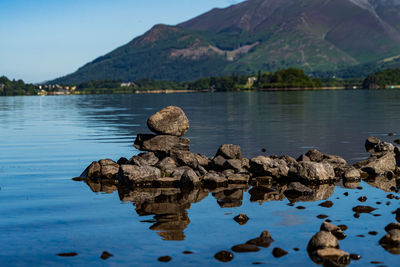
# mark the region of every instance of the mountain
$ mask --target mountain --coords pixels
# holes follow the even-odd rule
[[[254,73],[259,70],[270,71],[290,67],[297,67],[309,72],[326,72],[333,73],[366,65],[379,67],[381,63],[396,59],[400,54],[400,0],[250,0],[222,9],[214,9],[193,19],[174,26],[156,25],[143,35],[107,54],[83,66],[74,73],[52,81],[52,83],[79,83],[84,81],[104,79],[120,79],[126,81],[132,81],[144,78],[174,80],[191,80],[206,76],[219,75],[229,75],[233,73]]]

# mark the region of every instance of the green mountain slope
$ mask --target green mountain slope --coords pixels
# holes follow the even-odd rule
[[[299,67],[308,72],[334,72],[367,64],[378,65],[385,59],[400,56],[400,0],[249,0],[224,9],[214,9],[193,19],[175,26],[157,25],[143,35],[106,55],[98,58],[82,67],[74,73],[55,80],[54,83],[77,83],[90,80],[109,79],[120,79],[126,81],[132,81],[145,78],[175,80],[192,80],[209,75],[228,75],[233,72],[242,73],[254,73],[259,70],[270,71],[290,67]]]

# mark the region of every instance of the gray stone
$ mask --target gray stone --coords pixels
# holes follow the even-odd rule
[[[330,248],[338,248],[339,246],[337,238],[331,233],[326,231],[320,231],[313,236],[309,242],[308,245],[307,249],[310,251],[315,251],[319,249]]]
[[[342,230],[341,228],[335,225],[328,222],[323,222],[320,228],[320,231],[326,231],[332,233],[336,238],[340,239],[340,240],[345,238],[346,236],[346,235]]]
[[[170,157],[165,157],[165,158],[158,162],[156,166],[157,167],[164,172],[168,172],[172,173],[171,170],[176,168],[176,162]]]
[[[190,143],[189,139],[182,138],[170,135],[162,135],[142,134],[138,134],[135,141],[134,146],[138,149],[142,151],[163,152],[168,153],[172,151],[182,150],[183,151],[190,151],[189,143]]]
[[[181,179],[184,173],[189,170],[193,170],[190,167],[186,166],[180,166],[182,167],[178,167],[172,170],[171,177],[175,177]]]
[[[214,157],[212,160],[212,167],[216,170],[223,170],[226,162],[226,159],[223,157],[219,155],[219,156]]]
[[[228,179],[228,183],[231,184],[247,184],[250,178],[250,176],[245,174],[230,174],[232,175],[227,175],[226,178]]]
[[[101,167],[101,178],[104,179],[115,179],[117,175],[119,170],[119,166],[117,163],[110,159],[102,159],[104,160],[100,160],[99,163]]]
[[[178,107],[174,106],[169,106],[159,111],[150,117],[147,122],[148,128],[153,132],[157,134],[172,135],[180,137],[186,133],[189,128],[189,121],[182,109]]]
[[[96,178],[100,178],[101,174],[101,166],[98,162],[94,161],[86,168],[80,176],[82,177],[91,179]]]
[[[156,165],[159,161],[159,160],[155,155],[153,152],[149,152],[145,153],[142,153],[136,156],[133,156],[128,162],[128,164],[131,164],[139,166],[152,166]]]
[[[261,247],[268,248],[270,245],[274,240],[271,236],[270,232],[268,231],[263,231],[260,235],[259,237],[252,239],[246,242],[248,244],[252,244]]]
[[[383,244],[393,246],[400,246],[400,230],[398,229],[392,229],[386,233],[384,237],[383,236],[379,242],[381,244]]]
[[[224,165],[225,170],[226,169],[232,169],[236,172],[239,172],[241,170],[242,166],[242,160],[236,159],[227,159]]]
[[[367,151],[371,150],[372,149],[377,145],[382,142],[381,141],[381,140],[376,137],[372,136],[368,137],[368,138],[365,143],[365,147]]]
[[[333,167],[329,164],[325,163],[309,162],[300,162],[296,169],[296,172],[291,174],[291,175],[308,182],[328,182],[329,180],[333,180],[335,177],[335,173]]]
[[[216,173],[207,173],[207,174],[203,176],[202,180],[205,186],[208,187],[214,187],[223,186],[227,186],[228,182],[228,179],[225,177],[223,177]]]
[[[184,172],[180,180],[180,183],[184,186],[188,186],[193,187],[199,184],[200,183],[200,179],[196,173],[192,170],[190,169]]]
[[[362,171],[369,173],[367,174],[377,175],[384,174],[389,171],[394,171],[396,168],[396,161],[395,154],[390,152],[389,152],[380,156],[374,157],[372,157],[369,159],[360,163],[362,167]]]
[[[161,177],[161,171],[157,168],[149,166],[141,166],[141,167],[134,165],[121,165],[120,168],[117,178],[123,184],[128,184],[132,185],[145,184],[151,183],[155,181],[159,178]]]
[[[343,178],[347,179],[348,180],[359,180],[361,176],[361,174],[359,170],[353,167],[349,167],[344,171]]]
[[[277,178],[282,177],[286,177],[287,176],[289,172],[289,168],[287,164],[284,160],[277,158],[259,156],[250,160],[250,171],[253,175],[254,177],[263,176],[271,176]]]
[[[310,162],[311,160],[307,155],[303,154],[299,156],[297,160],[299,162],[304,162],[302,161],[306,162]]]
[[[194,169],[198,169],[200,165],[201,166],[208,166],[209,162],[208,158],[203,155],[190,152],[191,151],[172,151],[171,153],[171,157],[175,159],[177,163],[181,166],[188,166]]]
[[[242,159],[242,154],[240,146],[235,145],[231,144],[225,144],[221,146],[220,147],[215,156],[221,156],[225,158],[226,159]]]

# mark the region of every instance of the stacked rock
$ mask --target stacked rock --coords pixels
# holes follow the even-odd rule
[[[189,151],[189,139],[181,138],[189,128],[189,120],[181,108],[174,106],[168,106],[150,117],[147,122],[148,128],[156,134],[138,134],[135,141],[134,146],[141,151],[146,151],[169,154],[172,151]]]

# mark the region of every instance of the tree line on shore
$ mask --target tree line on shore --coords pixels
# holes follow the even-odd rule
[[[328,78],[318,79],[305,74],[303,70],[294,68],[290,68],[273,72],[259,72],[253,75],[241,75],[233,74],[230,76],[206,77],[195,81],[187,82],[163,81],[144,79],[133,82],[125,82],[118,80],[111,80],[109,79],[85,82],[74,86],[46,85],[43,88],[42,85],[25,84],[22,80],[10,80],[4,76],[0,77],[0,95],[4,96],[15,95],[35,95],[44,91],[48,93],[62,92],[70,94],[101,94],[124,93],[131,93],[143,90],[199,90],[225,91],[275,89],[308,88],[312,89],[337,87],[346,88],[366,88],[371,89],[400,87],[400,69],[389,69],[377,72],[369,75],[364,79],[352,78],[353,79]]]

